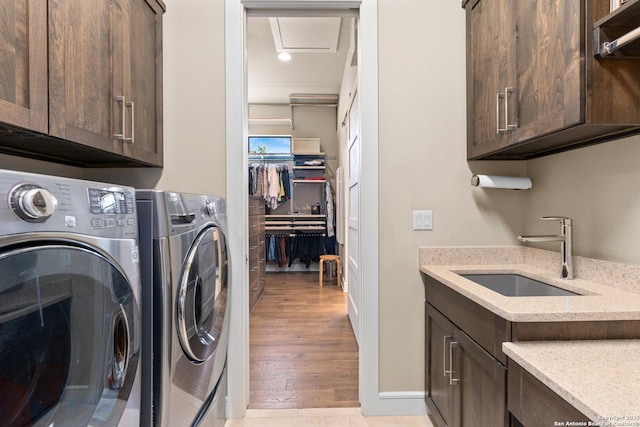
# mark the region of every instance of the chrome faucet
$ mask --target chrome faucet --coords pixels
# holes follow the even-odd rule
[[[562,265],[561,268],[561,277],[564,279],[573,279],[572,242],[572,220],[565,217],[542,217],[541,220],[554,221],[560,221],[561,230],[559,235],[516,236],[520,242],[550,242],[557,241],[561,242],[560,252]]]

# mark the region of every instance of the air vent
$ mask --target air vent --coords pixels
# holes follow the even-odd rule
[[[341,22],[341,17],[279,17],[277,18],[270,18],[270,24],[277,52],[298,53],[334,53],[337,51]]]

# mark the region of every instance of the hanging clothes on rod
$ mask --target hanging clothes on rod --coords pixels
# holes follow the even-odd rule
[[[289,200],[291,196],[291,189],[289,167],[286,163],[269,164],[261,163],[253,163],[249,165],[249,195],[260,196],[264,198],[268,207],[273,210],[277,208],[279,204]]]
[[[335,208],[332,190],[328,180],[325,184],[325,201],[326,223],[326,229],[325,250],[327,254],[337,254],[336,246],[335,225],[335,219],[334,210]]]
[[[267,262],[276,262],[281,269],[286,266],[291,267],[295,260],[305,264],[306,268],[309,268],[311,262],[318,262],[320,255],[325,254],[324,245],[325,233],[275,233],[273,234],[267,234]]]

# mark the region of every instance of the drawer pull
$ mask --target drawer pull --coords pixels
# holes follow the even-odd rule
[[[444,377],[450,376],[451,374],[451,370],[447,368],[447,361],[448,359],[450,364],[451,362],[451,358],[447,356],[447,350],[449,338],[450,339],[454,337],[450,336],[444,336],[443,339],[443,357],[444,373]]]
[[[450,341],[449,344],[449,363],[451,370],[449,371],[450,373],[450,379],[449,381],[450,385],[456,385],[460,382],[459,378],[454,378],[453,361],[453,355],[454,349],[458,347],[460,345],[455,341]]]

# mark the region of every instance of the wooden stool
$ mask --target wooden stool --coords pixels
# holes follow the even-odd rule
[[[340,286],[340,257],[337,255],[321,255],[319,262],[319,286],[322,287],[323,285],[323,261],[335,261],[337,264],[336,277],[337,275],[337,285]]]

